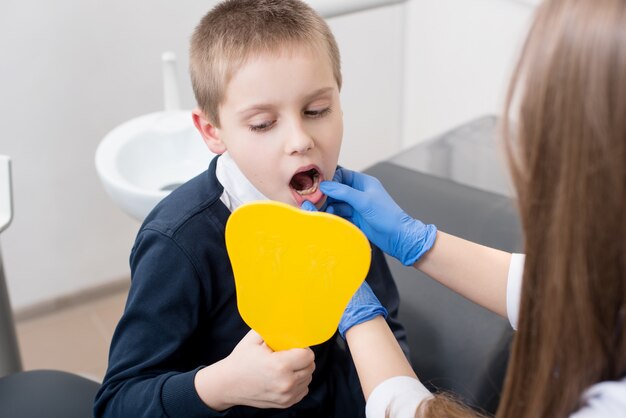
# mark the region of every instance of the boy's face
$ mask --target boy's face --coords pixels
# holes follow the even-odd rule
[[[331,180],[336,169],[343,133],[343,122],[338,87],[328,58],[323,54],[314,52],[308,47],[279,55],[267,54],[249,60],[236,71],[227,86],[223,102],[219,108],[221,126],[217,128],[208,121],[199,110],[194,110],[194,121],[212,152],[220,154],[227,150],[244,174],[258,190],[270,199],[298,206],[305,200],[309,200],[319,208],[324,204],[325,197],[318,188],[321,180]]]

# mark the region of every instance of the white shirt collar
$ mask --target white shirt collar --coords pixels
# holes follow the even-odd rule
[[[223,192],[220,199],[231,212],[233,211],[244,203],[261,200],[270,200],[256,189],[241,171],[228,152],[224,152],[217,160],[216,173],[217,178],[224,188]]]

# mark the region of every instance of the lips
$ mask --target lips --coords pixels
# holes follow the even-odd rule
[[[293,196],[299,206],[306,200],[310,201],[311,203],[316,204],[321,201],[324,196],[322,192],[319,189],[319,185],[323,179],[323,175],[321,171],[317,166],[312,165],[310,166],[300,168],[292,177],[289,184]]]

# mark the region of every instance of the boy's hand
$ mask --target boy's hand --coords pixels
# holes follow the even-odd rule
[[[255,331],[251,330],[239,343],[227,358],[198,372],[195,380],[196,390],[203,401],[211,408],[220,411],[236,405],[244,405],[260,408],[288,408],[301,400],[306,396],[315,366],[313,352],[310,348],[285,350],[276,352],[272,351]]]

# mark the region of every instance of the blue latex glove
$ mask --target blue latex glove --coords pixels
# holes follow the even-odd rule
[[[387,319],[388,312],[382,305],[371,289],[371,288],[365,280],[353,295],[344,312],[338,326],[338,330],[341,336],[345,339],[345,332],[352,327],[361,323],[372,319],[378,316],[382,316]],[[307,211],[316,212],[317,208],[310,201],[304,201],[300,208]]]
[[[318,211],[315,205],[309,201],[307,200],[306,200],[302,203],[301,208],[303,210],[311,212],[316,212]]]
[[[387,310],[382,305],[365,280],[355,293],[348,304],[342,316],[338,326],[338,330],[341,336],[345,339],[345,334],[351,327],[370,320],[378,316],[382,316],[387,319],[388,314]]]
[[[434,225],[427,225],[407,215],[395,202],[389,195],[378,179],[368,175],[348,170],[340,167],[336,172],[333,181],[325,181],[321,183],[320,188],[330,199],[326,211],[342,217],[350,221],[362,230],[371,242],[388,254],[400,260],[403,264],[408,266],[412,265],[433,246],[438,231]]]

